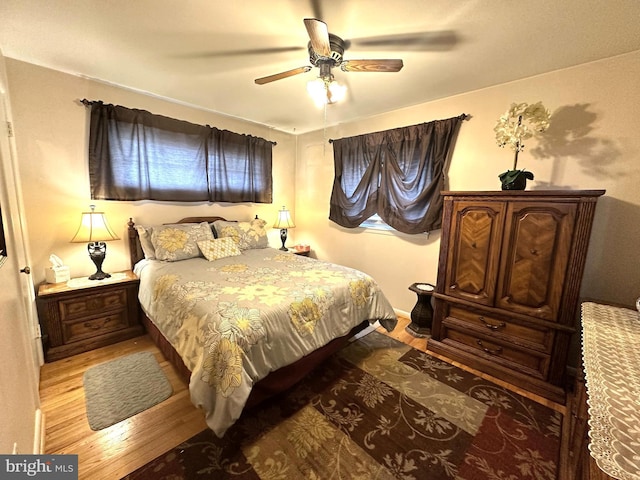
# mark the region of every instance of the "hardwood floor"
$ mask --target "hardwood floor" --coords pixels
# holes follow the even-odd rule
[[[79,454],[79,479],[113,480],[121,478],[176,445],[206,428],[202,412],[191,404],[187,384],[180,379],[174,369],[164,358],[148,336],[143,336],[44,365],[41,374],[40,390],[42,409],[45,416],[45,453]],[[133,417],[100,431],[91,431],[87,421],[82,378],[84,371],[93,366],[116,357],[143,351],[152,351],[173,386],[173,393],[169,399]]]
[[[187,384],[179,378],[172,365],[167,362],[147,335],[47,364],[42,367],[40,389],[42,409],[45,417],[45,452],[53,454],[79,454],[79,479],[110,480],[118,479],[129,473],[206,428],[202,412],[191,405]],[[152,351],[173,386],[173,393],[169,399],[131,418],[103,430],[95,432],[90,429],[87,421],[82,378],[84,372],[92,366],[116,357],[142,351]],[[414,337],[404,330],[409,319],[400,317],[397,328],[388,335],[422,351],[426,350],[426,339]],[[481,376],[490,379],[525,396],[564,413],[565,407],[507,385],[478,372],[473,372]],[[472,371],[464,366],[457,364],[462,368]]]

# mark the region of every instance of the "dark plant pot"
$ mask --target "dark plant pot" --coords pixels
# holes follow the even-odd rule
[[[535,178],[532,172],[521,170],[511,170],[498,175],[502,185],[502,190],[525,190],[526,188],[527,179],[532,180]]]

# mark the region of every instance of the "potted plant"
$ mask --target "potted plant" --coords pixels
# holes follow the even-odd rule
[[[497,143],[501,147],[507,146],[515,152],[513,168],[499,175],[503,190],[524,190],[526,186],[526,179],[533,180],[534,176],[532,172],[521,169],[517,170],[518,153],[524,149],[523,141],[545,131],[549,125],[550,114],[540,101],[534,104],[520,103],[513,103],[507,112],[501,115],[494,129]]]

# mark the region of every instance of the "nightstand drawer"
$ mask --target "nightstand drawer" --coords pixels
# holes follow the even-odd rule
[[[127,328],[128,327],[126,311],[121,311],[110,315],[102,316],[91,319],[82,319],[71,322],[63,322],[63,332],[65,343],[72,342],[103,335],[107,333]]]
[[[549,366],[549,355],[525,349],[517,348],[506,342],[501,342],[487,336],[483,336],[472,332],[460,331],[454,328],[445,328],[445,335],[443,339],[443,343],[449,344],[492,362],[517,371],[542,379],[546,378]]]
[[[127,304],[126,290],[120,289],[111,291],[104,293],[95,293],[89,296],[84,296],[72,298],[64,299],[59,302],[61,320],[65,321],[80,318],[84,318],[91,315],[99,314],[108,310],[123,309]]]

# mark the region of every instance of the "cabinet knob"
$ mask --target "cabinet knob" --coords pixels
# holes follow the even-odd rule
[[[530,249],[530,253],[533,255],[538,255],[538,251],[535,249]]]
[[[32,272],[31,271],[29,266],[26,266],[20,270],[20,273],[24,273],[24,274],[28,275]]]

